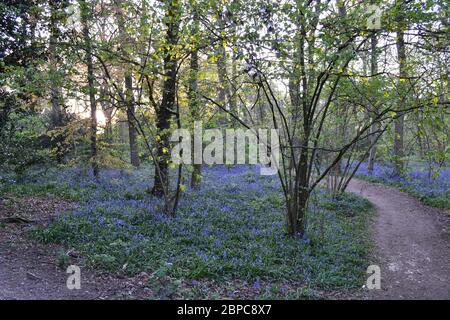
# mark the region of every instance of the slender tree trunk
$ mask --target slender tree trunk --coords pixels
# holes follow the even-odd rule
[[[62,117],[61,112],[61,90],[57,76],[57,61],[58,59],[56,49],[56,43],[58,38],[57,15],[57,5],[54,0],[50,1],[51,14],[50,21],[50,29],[49,58],[49,64],[51,81],[51,86],[50,90],[51,98],[50,98],[52,106],[51,117],[52,127],[55,128],[61,125],[61,121]]]
[[[92,9],[89,4],[85,1],[80,1],[81,15],[83,34],[86,56],[86,60],[88,84],[89,91],[90,111],[91,128],[90,132],[91,148],[91,164],[93,172],[94,177],[98,179],[99,172],[97,158],[97,129],[96,106],[95,87],[94,83],[95,79],[94,73],[92,53],[92,41],[90,37],[89,27],[89,23],[92,18]]]
[[[112,117],[113,112],[113,108],[108,100],[107,101],[108,95],[106,85],[107,84],[102,84],[100,88],[100,101],[101,110],[102,110],[105,117],[105,130],[104,134],[105,140],[108,143],[112,143],[113,141]]]
[[[374,143],[376,139],[376,133],[379,127],[379,123],[376,122],[371,125],[370,132],[371,134],[369,140],[370,145],[371,145],[369,153],[368,164],[368,173],[372,174],[374,167],[376,152],[376,144]],[[371,36],[371,74],[372,80],[378,71],[377,56],[377,46],[378,40],[375,31]],[[376,116],[377,109],[373,108],[375,109],[370,112],[369,117]]]
[[[309,198],[309,192],[308,169],[309,168],[308,157],[309,157],[307,148],[302,148],[299,160],[299,163],[297,175],[300,175],[296,178],[299,180],[298,201],[298,207],[297,220],[295,232],[303,237],[306,229],[306,222],[307,206]],[[307,143],[308,139],[304,141]],[[307,147],[307,145],[304,146]]]
[[[227,63],[225,47],[221,43],[217,51],[218,58],[217,62],[218,80],[218,100],[221,105],[226,106],[229,101],[229,96],[227,81],[227,74],[226,63]],[[225,116],[229,116],[226,113]]]
[[[176,46],[178,42],[180,15],[180,8],[181,4],[180,0],[165,0],[167,7],[165,17],[166,31],[164,51],[164,74],[163,95],[161,103],[156,109],[156,127],[160,138],[157,142],[156,162],[155,167],[154,186],[151,193],[157,196],[163,196],[165,188],[168,188],[169,180],[169,176],[168,163],[170,159],[170,147],[169,140],[170,122],[176,101],[176,89],[177,67]]]
[[[227,55],[226,48],[223,41],[221,40],[218,45],[216,49],[217,60],[218,84],[218,100],[221,105],[225,106],[229,105],[231,107],[230,102],[231,104],[230,93],[230,88],[228,82],[227,59]],[[223,13],[221,8],[219,8],[218,15],[218,24],[221,30],[225,27],[223,19]],[[229,115],[225,113],[225,117],[229,117]],[[226,118],[224,119],[226,123]]]
[[[306,76],[305,53],[305,45],[306,31],[304,18],[302,18],[298,25],[297,36],[297,46],[293,71],[290,77],[289,88],[290,99],[293,106],[292,126],[299,130],[292,129],[292,139],[290,147],[296,161],[292,159],[289,165],[293,173],[294,185],[291,190],[290,199],[287,199],[288,217],[288,233],[293,236],[299,235],[303,237],[306,229],[306,221],[307,205],[309,198],[309,152],[308,148],[310,135],[310,130],[308,100],[308,81]]]
[[[113,134],[112,119],[111,115],[105,112],[104,111],[105,115],[105,139],[107,142],[108,143],[112,143],[113,141]]]
[[[402,14],[402,0],[400,0],[400,8],[397,18],[397,46],[399,65],[399,104],[399,109],[404,110],[405,108],[405,99],[406,93],[405,82],[407,77],[406,64],[406,54],[404,36],[405,23]],[[404,165],[403,161],[404,151],[403,143],[404,137],[404,117],[402,110],[395,121],[394,126],[394,155],[395,159],[394,174],[400,177],[403,173],[403,169]]]
[[[133,83],[132,74],[128,65],[126,65],[124,78],[125,82],[125,87],[126,111],[128,123],[129,138],[130,156],[130,161],[133,166],[139,167],[140,163],[138,151],[137,136],[137,132],[135,116],[135,102],[133,90]],[[124,22],[124,18],[122,10],[122,0],[116,0],[115,2],[117,13],[117,18],[119,34],[121,39],[122,50],[125,54],[129,38],[126,32]]]
[[[126,89],[127,107],[127,115],[129,134],[130,156],[131,164],[136,167],[140,167],[140,162],[138,149],[137,136],[137,131],[135,121],[135,109],[133,93],[132,88],[132,78],[129,74],[125,78]]]
[[[52,107],[51,114],[51,128],[54,129],[63,126],[62,92],[59,82],[58,71],[57,67],[58,65],[58,58],[56,42],[57,42],[59,37],[58,20],[58,3],[54,0],[49,1],[50,7],[50,32],[49,55],[50,81],[50,98]],[[64,148],[63,144],[66,137],[60,132],[52,139],[56,146],[56,156],[58,164],[62,162],[64,153]]]
[[[231,59],[231,63],[230,96],[230,109],[233,114],[240,116],[239,111],[238,105],[237,90],[236,80],[237,76],[237,52],[238,48],[236,42],[237,33],[236,32],[236,24],[233,24],[232,30],[233,38],[232,55]],[[232,117],[232,124],[235,128],[238,122]]]
[[[341,164],[342,160],[339,160],[332,168],[330,171],[330,189],[332,192],[333,199],[335,197],[338,191],[338,184],[339,178],[341,174]],[[345,104],[342,109],[338,104],[337,109],[337,116],[340,120],[340,124],[337,130],[339,137],[343,139],[342,142],[336,141],[337,145],[345,143],[345,130],[346,122],[341,120],[345,117],[346,109]],[[338,7],[338,11],[342,21],[345,21],[347,14],[345,3],[344,1],[338,1],[337,3]],[[308,55],[310,57],[314,57],[314,54],[310,52]],[[313,161],[313,159],[310,160]]]
[[[199,111],[198,88],[198,77],[199,67],[198,46],[199,26],[199,13],[197,12],[198,8],[194,6],[194,10],[193,19],[194,27],[193,34],[194,42],[191,54],[190,70],[189,87],[188,94],[190,109],[191,117],[193,121],[198,120],[199,118]],[[201,164],[193,163],[193,171],[191,177],[191,188],[197,189],[200,187],[201,179],[201,171],[202,167]]]
[[[127,121],[126,117],[122,112],[118,112],[117,115],[118,119],[117,123],[119,131],[119,143],[125,145],[127,142],[128,137],[127,136],[127,130],[128,126],[127,125]]]

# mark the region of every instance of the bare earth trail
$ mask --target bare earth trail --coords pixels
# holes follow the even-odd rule
[[[424,205],[410,196],[394,188],[354,179],[350,184],[347,191],[353,192],[366,198],[374,204],[378,215],[373,226],[373,238],[376,243],[376,256],[373,260],[373,264],[378,264],[381,269],[381,290],[371,290],[367,298],[374,299],[450,299],[450,238],[448,234],[449,218],[448,213]]]

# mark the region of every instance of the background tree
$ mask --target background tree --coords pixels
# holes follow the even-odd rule
[[[95,80],[93,60],[93,53],[92,42],[90,34],[90,26],[93,16],[93,11],[92,4],[81,0],[79,2],[80,7],[82,28],[85,53],[85,58],[87,70],[87,85],[89,94],[90,114],[90,123],[91,159],[90,159],[94,177],[98,180],[99,172],[97,153],[97,113],[96,115],[97,108]]]

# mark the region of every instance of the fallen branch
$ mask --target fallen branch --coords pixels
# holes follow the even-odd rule
[[[0,223],[17,223],[19,224],[31,223],[35,222],[32,220],[28,220],[28,219],[17,216],[13,216],[9,217],[3,218],[0,219]]]

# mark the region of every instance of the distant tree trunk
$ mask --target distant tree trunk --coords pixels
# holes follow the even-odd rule
[[[92,41],[90,37],[89,24],[92,18],[92,9],[89,4],[85,1],[80,1],[81,13],[81,18],[83,33],[84,43],[86,55],[86,60],[88,84],[89,91],[90,111],[91,128],[90,132],[91,148],[91,164],[93,172],[94,177],[98,179],[99,172],[97,158],[97,129],[96,106],[95,87],[94,83],[95,79],[94,73],[92,53]]]
[[[62,117],[61,112],[61,89],[59,85],[59,82],[56,76],[57,70],[57,61],[58,59],[56,49],[56,44],[58,37],[59,33],[57,23],[58,19],[57,18],[57,5],[54,0],[50,1],[51,14],[50,12],[50,32],[49,55],[49,62],[51,82],[51,86],[50,90],[51,98],[50,98],[52,106],[51,117],[52,127],[54,128],[60,126]]]
[[[176,46],[178,42],[180,17],[180,10],[181,4],[180,0],[165,0],[167,7],[165,17],[166,33],[164,51],[164,78],[162,98],[160,105],[156,109],[156,125],[158,134],[160,138],[157,142],[157,147],[155,168],[154,185],[151,192],[153,195],[160,196],[164,195],[164,188],[168,188],[169,176],[168,163],[170,159],[170,148],[169,139],[170,121],[174,112],[174,108],[176,101],[176,89],[177,67]]]
[[[107,112],[104,112],[105,116],[105,138],[106,142],[111,143],[113,142],[113,135],[112,118],[111,113]]]
[[[131,75],[126,75],[125,78],[126,95],[127,103],[127,116],[129,132],[130,156],[131,164],[136,167],[140,167],[140,162],[138,150],[137,137],[137,131],[135,121],[135,109],[134,98],[132,88],[132,79]]]
[[[139,167],[140,163],[138,152],[137,136],[137,132],[135,116],[135,102],[133,90],[133,85],[132,74],[128,65],[126,65],[125,68],[124,81],[125,79],[125,88],[126,110],[128,123],[129,133],[130,159],[131,164],[136,167]],[[124,52],[126,48],[129,41],[129,38],[126,32],[124,22],[124,18],[122,10],[122,0],[116,0],[115,2],[117,15],[116,13],[117,19],[119,34],[121,41],[121,47]]]
[[[117,122],[119,134],[119,140],[120,144],[126,144],[128,140],[127,132],[128,127],[127,122],[126,115],[123,114],[123,112],[117,112],[118,121]]]
[[[372,174],[374,167],[376,152],[376,143],[375,145],[376,137],[376,133],[379,127],[379,123],[375,121],[372,125],[370,129],[370,134],[369,142],[371,146],[370,148],[368,162],[368,173]],[[371,36],[371,74],[372,80],[378,71],[377,58],[377,46],[378,40],[375,31]],[[369,117],[376,116],[377,109],[369,111]]]
[[[198,120],[199,118],[199,111],[198,88],[198,75],[199,69],[198,46],[198,38],[197,40],[199,29],[199,14],[197,10],[198,8],[194,7],[193,21],[194,25],[193,36],[195,42],[192,49],[191,55],[190,70],[189,87],[188,94],[191,117],[193,121]],[[201,164],[193,163],[193,171],[191,177],[191,188],[196,189],[200,188],[201,178]]]
[[[234,23],[232,28],[233,38],[231,69],[231,76],[230,83],[231,81],[230,90],[230,109],[233,114],[240,116],[239,111],[238,105],[237,90],[236,82],[237,74],[237,62],[238,64],[237,57],[238,59],[237,52],[238,48],[235,40],[237,36],[236,31],[236,24]],[[238,122],[232,117],[232,124],[235,128]]]
[[[405,82],[407,77],[406,64],[406,54],[404,36],[405,23],[402,14],[402,1],[400,0],[400,4],[399,13],[397,17],[397,47],[399,66],[399,105],[399,110],[405,109]],[[396,119],[394,125],[394,155],[395,159],[394,174],[398,176],[403,174],[404,165],[403,161],[404,151],[403,145],[404,135],[404,116],[402,111],[400,113]]]
[[[216,49],[217,61],[218,87],[218,100],[221,105],[224,106],[230,105],[231,101],[230,96],[230,88],[228,83],[227,58],[227,54],[225,45],[223,39],[220,39],[219,43]],[[221,31],[225,26],[223,19],[223,15],[222,8],[219,8],[218,13],[218,24]],[[231,118],[228,113],[224,116]],[[225,122],[227,122],[225,117]]]
[[[107,91],[106,84],[103,84],[100,88],[100,102],[101,108],[105,117],[105,130],[104,134],[106,142],[111,143],[113,142],[113,130],[112,125],[113,107],[109,101],[107,99],[108,94]]]
[[[63,126],[62,92],[57,68],[58,62],[58,58],[56,42],[57,42],[59,37],[58,20],[59,22],[58,13],[58,3],[54,0],[49,1],[50,7],[50,32],[49,55],[50,83],[50,98],[52,106],[51,115],[50,113],[51,128],[54,129]],[[57,163],[62,163],[64,152],[63,144],[65,139],[64,135],[60,132],[55,136],[52,139],[56,146],[56,153]]]

